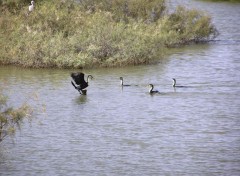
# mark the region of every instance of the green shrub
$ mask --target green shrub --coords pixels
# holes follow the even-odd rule
[[[101,10],[102,11],[107,11],[112,13],[115,20],[120,20],[128,18],[128,17],[139,20],[145,20],[143,21],[150,20],[155,21],[161,17],[164,13],[166,8],[165,1],[166,0],[128,0],[130,1],[124,0],[115,0],[111,1],[107,0],[82,0],[81,3],[82,7],[89,12],[93,12]]]
[[[70,1],[42,1],[36,4],[34,11],[28,15],[25,7],[19,10],[17,15],[10,10],[2,9],[3,13],[0,17],[0,64],[14,64],[26,67],[37,67],[79,68],[106,67],[122,66],[131,64],[133,65],[151,63],[164,57],[165,50],[169,47],[177,46],[193,42],[206,41],[215,37],[217,33],[214,27],[211,23],[210,17],[203,12],[195,10],[189,10],[179,6],[173,14],[166,14],[165,0],[148,0],[148,4],[143,0],[115,0],[111,1],[103,0],[82,0],[80,4]]]
[[[194,9],[192,10],[188,10],[182,6],[178,6],[180,7],[177,7],[176,11],[168,16],[167,16],[165,20],[163,20],[163,30],[162,32],[166,35],[174,36],[173,37],[171,41],[167,40],[166,43],[167,46],[172,46],[181,44],[185,44],[193,42],[196,42],[207,41],[214,38],[218,35],[218,33],[216,29],[211,23],[211,18],[203,12]]]

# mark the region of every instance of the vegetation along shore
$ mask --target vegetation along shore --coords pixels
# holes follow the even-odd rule
[[[28,7],[30,4],[30,0],[17,0],[13,1],[1,0],[0,5],[0,64],[4,65],[7,64],[17,65],[25,67],[42,68],[48,67],[61,68],[85,68],[108,67],[116,67],[128,65],[135,65],[153,63],[163,58],[168,48],[180,46],[191,43],[206,41],[213,39],[218,33],[211,21],[211,17],[204,12],[194,9],[188,9],[179,5],[171,14],[167,8],[165,0],[91,0],[71,1],[63,0],[49,1],[45,0],[41,1],[35,1],[33,10],[29,12]]]

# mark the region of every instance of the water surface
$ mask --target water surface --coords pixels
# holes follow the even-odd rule
[[[85,74],[91,74],[95,77],[90,83],[87,96],[80,96],[70,83],[70,72],[75,70],[24,69],[6,66],[0,68],[0,85],[7,84],[8,88],[5,92],[9,95],[10,99],[9,103],[18,106],[24,101],[28,100],[33,105],[39,108],[35,118],[31,124],[25,122],[21,131],[17,133],[14,142],[9,138],[0,144],[0,175],[121,175],[217,175],[240,175],[240,102],[239,98],[240,92],[240,18],[235,14],[240,14],[240,4],[218,3],[185,0],[185,1],[171,0],[172,6],[183,3],[190,7],[200,8],[211,14],[220,34],[216,40],[208,44],[194,45],[172,50],[172,55],[154,65],[108,69],[84,70]],[[153,83],[162,94],[152,96],[148,94],[148,83]],[[176,78],[178,85],[189,86],[186,88],[172,88],[172,78]],[[124,83],[134,85],[129,87],[120,88],[120,76],[124,77]]]

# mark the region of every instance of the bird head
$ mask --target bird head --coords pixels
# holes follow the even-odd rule
[[[148,86],[149,88],[153,88],[154,87],[153,84],[149,84]]]

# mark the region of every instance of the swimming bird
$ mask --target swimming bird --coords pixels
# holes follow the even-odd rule
[[[34,1],[32,0],[31,3],[31,5],[29,7],[29,13],[33,11],[34,7]]]
[[[175,89],[175,87],[182,88],[183,88],[187,86],[180,86],[176,85],[176,79],[174,78],[172,78],[173,82],[173,85],[172,85]]]
[[[153,90],[154,88],[153,84],[149,84],[150,90],[149,88],[149,93],[151,94],[155,94],[160,92],[157,90]]]
[[[120,85],[123,86],[130,86],[132,85],[123,84],[123,77],[120,77]]]
[[[74,81],[78,86],[77,86],[71,81],[72,84],[75,88],[76,89],[81,93],[79,94],[85,94],[86,92],[86,90],[82,90],[88,87],[89,85],[88,86],[89,78],[91,78],[92,80],[93,76],[92,75],[88,75],[87,77],[87,81],[84,80],[84,73],[80,72],[75,72],[77,73],[71,73],[71,76]]]

